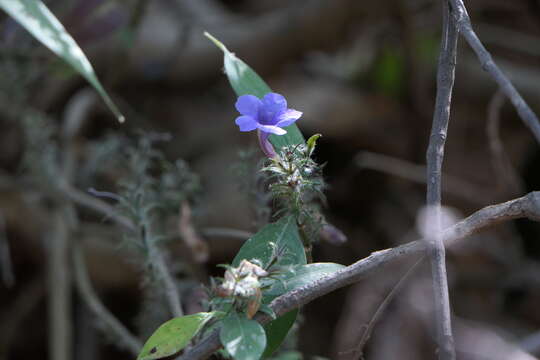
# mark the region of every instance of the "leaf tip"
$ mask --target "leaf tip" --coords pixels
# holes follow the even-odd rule
[[[212,35],[206,31],[204,32],[204,36],[205,36],[210,40],[219,48],[224,52],[228,53],[229,52],[228,50],[223,43],[216,38]]]

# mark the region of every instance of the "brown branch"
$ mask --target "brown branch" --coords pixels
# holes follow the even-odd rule
[[[423,256],[414,263],[407,271],[398,281],[384,299],[378,307],[374,314],[365,328],[365,329],[358,344],[353,351],[354,353],[358,355],[360,359],[363,359],[363,350],[367,342],[370,338],[374,328],[377,323],[386,309],[390,304],[397,294],[400,289],[424,260],[426,256]]]
[[[278,317],[333,291],[356,282],[375,271],[381,270],[386,264],[411,255],[424,253],[426,246],[426,239],[416,241],[397,247],[374,252],[369,256],[333,274],[324,277],[314,282],[289,292],[275,299],[270,305]],[[441,233],[441,237],[446,246],[450,245],[459,240],[502,222],[520,218],[526,218],[536,221],[540,221],[540,192],[531,192],[525,196],[506,202],[482,208],[465,219],[448,228]],[[184,360],[197,360],[204,359],[220,348],[219,333],[216,331],[196,345],[188,352],[178,359]],[[256,316],[257,320],[263,323],[270,322],[270,318],[266,316]]]
[[[48,232],[49,255],[48,268],[48,279],[49,351],[50,359],[68,360],[73,358],[73,327],[71,289],[72,285],[72,271],[70,259],[70,250],[73,231],[77,224],[77,215],[71,201],[59,197],[52,218],[52,231]],[[62,157],[59,165],[60,171],[56,180],[58,184],[65,183],[71,183],[77,170],[78,148],[77,144],[81,131],[89,117],[90,110],[95,102],[95,96],[89,89],[83,89],[71,97],[64,111],[61,133]]]
[[[253,233],[248,231],[235,229],[216,227],[209,227],[201,229],[201,233],[205,236],[210,237],[222,237],[236,239],[241,241],[245,241],[254,235]]]
[[[45,284],[42,274],[38,274],[35,278],[29,279],[24,282],[20,282],[21,287],[16,294],[13,294],[10,302],[2,307],[0,314],[0,332],[2,335],[0,338],[0,359],[7,359],[7,354],[12,353],[11,348],[15,341],[20,339],[21,334],[28,329],[22,326],[29,324],[27,323],[33,320],[28,316],[34,312],[37,306],[41,304],[46,293]]]
[[[70,237],[72,229],[69,223],[72,215],[68,205],[61,205],[53,215],[53,221],[50,232],[46,238],[46,243],[50,244],[48,255],[48,262],[47,266],[48,276],[48,289],[49,343],[49,355],[52,359],[65,360],[71,359],[73,326],[71,314],[72,305],[71,296],[71,272],[69,258]]]
[[[114,207],[103,201],[80,190],[74,187],[70,184],[65,182],[58,185],[63,194],[75,203],[103,215],[117,224],[130,230],[135,230],[135,224],[128,218],[118,213],[118,212]]]
[[[9,241],[7,234],[5,221],[2,213],[0,211],[0,277],[4,285],[8,288],[12,287],[15,283],[15,277],[13,269],[10,250]]]
[[[416,164],[406,160],[382,154],[366,151],[362,151],[356,156],[356,160],[358,167],[382,172],[402,178],[420,184],[426,184],[426,168],[424,165]],[[488,199],[492,199],[492,195],[480,187],[453,176],[443,173],[445,181],[442,185],[442,191],[448,194],[478,205],[484,205],[489,202]]]
[[[180,207],[180,211],[178,225],[178,230],[181,238],[191,252],[191,258],[197,263],[205,263],[209,257],[209,248],[206,242],[200,237],[195,228],[192,221],[191,208],[188,201],[183,201]]]
[[[95,292],[88,275],[83,253],[80,244],[76,241],[74,241],[72,252],[75,280],[77,288],[83,300],[98,319],[100,319],[111,332],[119,341],[120,344],[130,351],[133,355],[137,355],[142,347],[142,343],[105,307]]]
[[[149,260],[155,268],[164,288],[164,292],[171,312],[174,317],[180,317],[184,315],[181,304],[180,295],[173,276],[168,268],[164,253],[161,250],[152,239],[155,235],[156,219],[153,217],[146,229],[145,233],[146,239],[145,241],[148,248],[148,254]]]
[[[506,153],[500,137],[500,113],[505,101],[504,95],[500,89],[492,96],[488,108],[488,117],[486,126],[486,130],[488,137],[493,166],[496,173],[496,178],[498,183],[499,191],[509,188],[512,195],[521,194],[524,187],[522,182]]]
[[[540,123],[537,116],[531,109],[510,81],[493,60],[491,55],[481,42],[473,29],[470,19],[465,6],[463,0],[450,0],[453,15],[459,30],[462,35],[466,40],[476,54],[484,70],[488,72],[492,78],[496,81],[502,91],[510,100],[516,109],[519,115],[526,125],[532,132],[537,141],[540,143]]]
[[[443,31],[438,65],[437,80],[437,94],[432,126],[429,143],[426,155],[427,165],[427,189],[426,200],[430,227],[426,241],[427,247],[426,251],[431,263],[431,267],[435,309],[435,318],[437,333],[437,340],[439,348],[438,357],[442,360],[453,360],[456,356],[451,324],[451,314],[446,267],[445,250],[441,235],[441,224],[442,218],[441,209],[442,167],[444,156],[444,148],[447,135],[450,112],[451,99],[455,76],[455,69],[457,53],[458,30],[454,19],[451,15],[448,0],[442,0],[443,6]]]

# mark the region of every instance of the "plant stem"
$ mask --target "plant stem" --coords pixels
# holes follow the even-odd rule
[[[426,193],[428,221],[430,227],[428,237],[426,238],[427,254],[430,259],[435,306],[435,316],[437,332],[437,338],[439,349],[438,356],[440,360],[454,360],[456,356],[451,324],[451,314],[445,258],[445,250],[441,236],[441,197],[442,165],[444,157],[444,149],[447,133],[450,114],[451,97],[454,82],[457,48],[458,32],[454,17],[451,16],[448,0],[442,0],[443,6],[443,27],[437,75],[437,94],[432,126],[429,143],[426,155],[427,165],[427,195]]]

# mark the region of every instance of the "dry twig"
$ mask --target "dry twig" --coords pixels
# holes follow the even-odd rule
[[[183,201],[180,210],[178,227],[180,236],[191,252],[191,257],[198,263],[205,263],[209,257],[209,249],[207,243],[199,236],[192,223],[191,208],[187,201]]]
[[[231,238],[239,240],[244,241],[248,239],[254,235],[248,231],[228,228],[214,227],[207,227],[209,228],[204,228],[200,231],[204,236],[211,237],[220,237]]]
[[[500,190],[508,188],[513,195],[521,194],[524,187],[520,178],[513,166],[504,149],[500,136],[499,128],[500,126],[500,112],[505,100],[504,94],[499,89],[493,96],[488,107],[488,117],[486,126],[489,142],[489,148],[491,153],[493,166],[495,170],[498,183]]]
[[[99,299],[93,288],[87,272],[87,269],[81,247],[76,240],[73,245],[73,263],[75,275],[76,286],[82,297],[92,312],[100,319],[119,341],[123,345],[134,355],[137,355],[142,347],[142,343],[119,321],[108,310]]]
[[[0,276],[4,285],[9,288],[15,284],[15,277],[12,265],[9,241],[7,236],[5,223],[3,215],[0,212]]]
[[[516,109],[519,115],[526,125],[532,132],[540,144],[540,123],[536,115],[531,109],[510,81],[493,60],[490,54],[483,45],[474,31],[468,14],[465,6],[463,0],[449,0],[452,8],[452,13],[458,28],[460,32],[476,54],[484,70],[488,72],[498,84],[501,90],[510,100]]]
[[[358,344],[353,351],[354,353],[358,355],[360,359],[363,359],[363,349],[365,345],[370,338],[373,330],[375,326],[388,306],[392,301],[405,282],[406,282],[418,267],[423,261],[426,258],[423,256],[414,263],[407,271],[398,281],[384,299],[378,307],[374,314],[367,325]]]
[[[356,157],[357,165],[361,168],[371,169],[389,174],[417,183],[426,184],[426,166],[417,164],[401,159],[382,154],[366,151],[362,151]],[[442,191],[448,194],[478,205],[485,205],[492,196],[481,188],[456,177],[442,173],[445,180],[442,186]]]
[[[156,224],[155,215],[151,220],[145,232],[145,237],[148,239],[144,241],[148,247],[148,256],[151,263],[155,268],[161,282],[162,282],[171,313],[175,317],[180,317],[184,315],[181,304],[180,296],[174,279],[167,265],[164,254],[154,241],[149,240],[157,234],[154,234]]]
[[[445,250],[440,233],[442,217],[441,212],[441,197],[442,165],[444,157],[444,150],[450,114],[451,96],[454,83],[457,48],[458,32],[455,20],[451,15],[448,0],[443,0],[443,32],[440,51],[437,76],[437,94],[430,139],[426,155],[427,165],[427,192],[426,196],[429,221],[431,227],[427,240],[427,252],[431,265],[435,307],[435,316],[439,349],[438,357],[442,360],[450,360],[455,359],[455,347],[452,333],[450,304],[446,269]]]

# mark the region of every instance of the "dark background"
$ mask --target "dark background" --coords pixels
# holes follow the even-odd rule
[[[223,73],[221,53],[202,35],[205,30],[217,37],[261,75],[275,91],[287,97],[290,106],[305,113],[297,123],[305,136],[322,133],[315,157],[325,164],[325,178],[328,183],[326,217],[346,234],[349,241],[339,246],[323,242],[315,244],[314,260],[349,264],[374,252],[419,238],[416,217],[425,200],[425,185],[421,180],[432,116],[441,21],[441,1],[427,0],[332,1],[236,0],[126,1],[75,0],[46,2],[89,57],[104,85],[127,117],[126,124],[120,125],[97,97],[85,111],[87,119],[77,143],[78,163],[83,164],[94,150],[88,145],[113,134],[134,138],[139,130],[171,133],[171,140],[158,145],[168,160],[183,158],[200,177],[202,191],[192,200],[194,226],[209,247],[209,261],[198,266],[201,281],[221,272],[214,265],[230,261],[242,242],[227,236],[202,236],[212,227],[257,231],[256,217],[233,168],[241,161],[238,152],[258,145],[254,133],[240,133],[235,123],[235,97]],[[3,280],[0,284],[0,359],[47,359],[50,320],[47,304],[54,282],[49,275],[55,194],[38,185],[41,177],[22,167],[28,148],[28,130],[38,126],[23,118],[46,117],[45,122],[61,128],[73,99],[92,98],[89,85],[3,13],[0,19],[0,193]],[[448,250],[448,273],[459,359],[530,359],[522,353],[509,357],[517,348],[540,356],[540,340],[532,338],[540,326],[540,226],[526,220],[502,225],[469,238]],[[451,223],[478,209],[538,189],[540,178],[538,145],[507,100],[496,106],[496,86],[461,39],[444,167],[443,204],[447,206]],[[408,264],[401,263],[307,305],[299,331],[299,348],[307,360],[316,355],[334,359],[353,359],[350,353],[382,299],[405,272]],[[533,109],[537,111],[540,89],[540,2],[532,0],[478,0],[466,2],[477,34]],[[87,230],[76,235],[83,242],[90,278],[103,303],[128,327],[146,337],[153,321],[140,325],[148,307],[142,303],[148,288],[141,284],[144,260],[118,246],[123,234],[100,216],[80,209]],[[434,359],[429,269],[424,265],[400,292],[381,318],[365,350],[367,359]],[[115,339],[104,336],[73,286],[70,307],[65,309],[73,324],[73,359],[127,359],[135,357],[115,347]],[[177,264],[179,284],[191,289],[198,276],[188,276],[181,269],[188,253],[174,242],[165,244],[170,264]],[[106,180],[77,179],[75,186],[84,191],[91,187],[114,192],[117,174],[111,170]],[[488,133],[489,124],[499,132],[504,157],[491,150],[498,140]],[[69,261],[63,270],[69,275],[73,271]],[[490,118],[488,110],[490,102],[495,110]],[[388,162],[396,157],[408,163]]]

